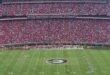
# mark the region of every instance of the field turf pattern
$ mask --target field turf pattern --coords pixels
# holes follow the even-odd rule
[[[110,75],[110,50],[27,50],[29,51],[16,50],[8,51],[10,50],[1,51],[0,49],[0,75]],[[59,64],[52,64],[45,62],[49,59],[53,59],[51,58],[63,58],[68,60],[68,62],[67,63]]]

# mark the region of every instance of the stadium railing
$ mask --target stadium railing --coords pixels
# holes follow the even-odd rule
[[[2,0],[3,5],[4,4],[8,4],[19,3],[65,3],[69,2],[80,3],[107,3],[109,1],[105,0],[82,0],[84,1],[80,0],[30,0],[32,1],[28,0]]]

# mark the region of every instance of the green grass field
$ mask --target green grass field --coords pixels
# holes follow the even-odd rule
[[[110,75],[110,50],[40,50],[22,51],[18,50],[8,51],[4,50],[6,51],[0,51],[0,75]],[[68,61],[67,63],[59,64],[52,64],[45,62],[49,59],[53,59],[51,58],[60,58],[67,59]]]

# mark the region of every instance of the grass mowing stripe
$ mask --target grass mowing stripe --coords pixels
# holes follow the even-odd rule
[[[27,67],[30,68],[26,71],[28,71],[28,75],[34,75],[34,73],[35,67],[34,69],[37,58],[35,55],[35,54],[32,50],[31,53],[30,51],[31,55],[28,59],[32,60],[29,62],[29,66]]]
[[[75,51],[77,50],[73,51],[75,50],[69,52],[72,53],[68,55],[70,55],[72,60],[70,62],[72,63],[70,64],[74,66],[72,67],[71,65],[72,69],[73,75],[81,75],[81,70],[79,61],[78,56],[79,53],[80,55],[79,51]],[[78,52],[78,53],[77,54],[77,52]],[[74,54],[73,55],[73,53],[74,53]]]
[[[68,64],[67,62],[68,66],[67,65],[68,68],[67,73],[68,71],[70,75],[77,75],[79,70],[78,69],[80,68],[76,67],[79,65],[76,59],[78,57],[74,54],[76,54],[76,51],[73,52],[73,50],[69,51],[67,51],[67,55],[66,59],[68,56]],[[68,75],[68,73],[66,74]],[[72,56],[71,57],[71,55],[72,55]],[[70,68],[69,69],[69,67],[70,67]]]
[[[41,56],[40,60],[41,62],[39,63],[43,63],[39,65],[42,67],[42,72],[41,70],[40,75],[43,75],[44,73],[47,74],[45,70],[44,64],[45,62],[43,60],[45,53],[44,52],[46,51],[42,52],[41,50],[40,54]]]
[[[17,70],[18,73],[16,74],[24,74],[25,75],[25,74],[27,67],[28,63],[26,62],[28,61],[26,55],[27,57],[27,51],[21,51],[19,55],[19,57],[17,61],[17,64],[14,66],[19,68],[17,68],[18,72]]]
[[[78,66],[78,70],[79,72],[77,73],[80,73],[76,75],[82,75],[81,71],[80,60],[78,55],[80,54],[79,51],[76,51],[75,53],[78,63],[77,68]]]
[[[44,57],[43,55],[41,60],[42,62],[42,70],[41,75],[47,74],[47,68],[45,63],[47,62],[45,60],[46,52],[45,50],[43,53]]]
[[[18,71],[18,66],[16,67],[14,66],[18,65],[17,62],[19,61],[17,61],[19,58],[19,56],[21,52],[17,51],[15,52],[18,54],[16,54],[15,53],[11,55],[17,55],[15,56],[17,57],[13,59],[14,61],[12,65],[9,66],[12,68],[12,69],[14,73],[12,74],[16,75],[19,73],[17,73]],[[14,52],[16,51],[12,51]],[[14,67],[11,67],[12,66]]]
[[[83,51],[79,50],[81,51],[77,51],[78,54],[77,54],[79,62],[80,68],[81,75],[82,74],[86,75],[86,73],[88,69],[87,63],[85,59],[85,55]]]
[[[62,64],[61,65],[61,71],[58,73],[61,75],[65,75],[64,72],[65,74],[65,69],[64,65],[68,63],[64,63]],[[62,58],[65,59],[67,59],[65,57],[64,50],[61,50],[61,54],[60,52]]]
[[[102,70],[103,74],[107,75],[109,72],[110,66],[109,68],[110,64],[106,58],[102,51],[100,51],[100,62],[99,60],[100,64],[98,64],[102,67],[100,67]]]
[[[37,71],[38,67],[37,66],[39,64],[38,61],[40,61],[38,60],[38,55],[40,55],[40,51],[34,52],[34,54],[35,56],[34,57],[36,58],[34,60],[35,60],[35,63],[34,62],[33,69],[35,70],[33,71],[33,75],[35,75],[38,74],[38,70]],[[37,69],[36,69],[37,68]],[[31,74],[32,75],[32,74]]]
[[[38,60],[39,58],[38,65],[38,71],[39,75],[42,75],[43,70],[43,66],[41,65],[45,62],[42,62],[42,58],[44,55],[43,56],[43,51],[40,51],[39,49],[39,55]]]
[[[72,75],[76,74],[75,68],[72,67],[76,67],[71,64],[69,63],[71,62],[66,63],[68,64],[67,69],[68,67],[67,71],[67,75],[70,74],[68,75]],[[70,59],[71,55],[70,54],[72,53],[72,55],[74,54],[71,52],[69,51],[67,51],[67,54],[66,54],[68,58],[68,60],[72,60]],[[73,61],[72,63],[74,63]],[[73,57],[74,57],[75,56],[73,56]],[[73,58],[72,57],[72,59],[73,59]]]
[[[16,54],[14,54],[15,58],[14,56],[13,61],[10,65],[7,70],[9,70],[6,72],[10,72],[11,75],[16,75],[17,73],[16,74],[17,69],[16,71],[17,66],[16,68],[15,66],[17,62],[18,57],[19,59],[18,55],[19,57],[19,52],[15,52],[17,53],[13,52]]]
[[[97,75],[104,75],[101,69],[99,64],[100,64],[99,59],[98,59],[99,56],[98,55],[100,55],[100,53],[98,52],[98,55],[97,54],[94,55],[94,51],[93,52],[90,51],[88,53],[92,61],[93,61],[96,68],[96,73],[97,73]],[[97,53],[96,51],[95,53]],[[97,56],[96,55],[97,55]]]
[[[67,74],[71,75],[70,70],[71,70],[69,66],[70,66],[69,63],[70,62],[64,64],[64,75],[68,75]],[[67,60],[69,56],[67,51],[63,50],[63,58],[67,58]],[[69,68],[68,69],[68,67],[69,67]]]
[[[10,53],[8,53],[2,52],[2,56],[0,58],[1,59],[0,64],[0,74],[3,75],[3,74],[5,71],[5,70],[9,64],[6,63],[9,62],[9,58],[6,56],[9,56]]]
[[[34,75],[40,75],[41,70],[42,66],[40,64],[40,60],[39,55],[40,57],[40,51],[39,50],[35,52],[36,58],[35,70],[34,73],[33,71]]]
[[[47,62],[47,66],[46,64],[47,69],[46,72],[47,70],[46,74],[49,75],[55,75],[57,68],[56,70],[56,65],[52,64]],[[52,59],[56,57],[56,51],[53,51],[53,52],[49,50],[49,51],[47,59],[48,60]],[[52,72],[49,72],[50,71]]]
[[[77,59],[76,61],[77,57],[76,54],[77,56],[76,51],[72,50],[68,50],[70,51],[67,51],[67,55],[66,53],[67,57],[64,57],[68,59],[68,62],[66,67],[68,68],[66,75],[70,74],[71,75],[75,75],[73,74],[78,75],[76,74],[80,75],[78,74],[79,72],[79,64]],[[69,69],[69,67],[70,67],[70,68]]]
[[[16,54],[16,52],[14,52],[15,54],[13,56],[11,52],[9,52],[9,56],[12,56],[10,57],[9,57],[6,55],[8,59],[8,61],[3,63],[8,66],[4,67],[5,69],[3,72],[2,70],[3,74],[4,75],[9,75],[13,73],[12,71],[11,73],[11,69],[13,65],[15,60],[16,60],[16,56],[15,58]]]
[[[26,75],[30,75],[30,71],[32,71],[32,67],[30,66],[32,66],[33,58],[32,54],[34,54],[30,51],[29,55],[30,53],[30,57],[26,59],[28,60],[27,64],[28,62],[27,68],[25,73]],[[31,72],[31,74],[32,74],[32,73]]]
[[[0,74],[3,75],[3,74],[7,68],[9,64],[6,63],[9,62],[9,58],[7,56],[11,55],[9,54],[11,53],[6,53],[6,51],[3,52],[2,50],[2,57],[0,62],[0,66],[1,70],[0,68]]]
[[[85,56],[87,58],[85,58],[87,62],[88,68],[87,74],[88,73],[93,75],[97,75],[98,74],[94,71],[96,70],[95,66],[88,53],[89,51],[84,50]]]
[[[56,75],[65,75],[64,72],[65,72],[64,65],[65,64],[56,64],[54,65],[56,69],[55,74]],[[63,51],[64,50],[58,50],[60,51],[56,51],[56,53],[57,59],[63,59],[64,56]]]

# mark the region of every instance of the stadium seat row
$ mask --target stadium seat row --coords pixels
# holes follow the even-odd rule
[[[25,4],[12,4],[0,5],[0,16],[20,16],[32,14],[38,15],[41,14],[39,15],[50,14],[57,14],[61,15],[59,14],[70,15],[109,15],[110,13],[110,4],[92,4],[88,3],[90,4],[87,4],[83,3],[85,4],[75,3],[53,3],[41,4],[43,3],[39,4],[34,3],[36,4],[26,3],[28,4],[23,3]]]
[[[18,20],[4,21],[0,21],[0,44],[4,44],[19,43],[37,42],[60,42],[64,43],[69,42],[77,43],[81,43],[98,44],[109,44],[110,42],[110,21],[108,20],[86,20],[80,19],[82,20],[74,19],[52,19],[48,20],[44,19],[46,20]]]

